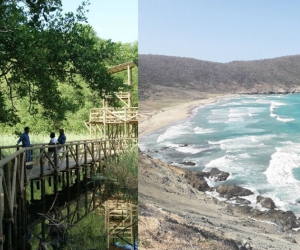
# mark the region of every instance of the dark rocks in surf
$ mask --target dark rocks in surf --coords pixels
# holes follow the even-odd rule
[[[196,172],[186,171],[184,175],[184,178],[188,181],[190,185],[200,191],[207,191],[212,189],[208,186],[208,185],[204,178],[206,177],[207,178],[209,177],[209,173],[203,172]]]
[[[212,168],[209,173],[210,173],[210,176],[214,178],[215,181],[226,181],[229,175],[229,173],[224,171],[222,171],[217,168]]]
[[[181,163],[179,164],[181,164],[189,166],[193,166],[197,165],[193,162],[189,161],[185,161]]]
[[[187,144],[180,144],[179,147],[187,147],[189,145]]]
[[[244,196],[252,195],[253,193],[251,190],[243,188],[239,186],[231,185],[227,186],[223,185],[221,185],[215,190],[221,195],[219,196],[227,198],[229,199],[233,197]]]
[[[259,203],[260,203],[262,207],[273,210],[276,207],[274,202],[271,198],[267,197],[264,197],[259,195],[259,197],[258,195],[256,199],[258,204]]]
[[[238,197],[234,199],[236,203],[236,204],[241,205],[249,205],[252,203],[248,200],[243,198]]]
[[[245,214],[251,214],[251,213],[253,209],[251,206],[247,205],[244,205],[240,206],[233,206],[233,210],[238,213]]]
[[[256,210],[255,209],[252,216],[256,219],[265,221],[269,221],[283,227],[284,230],[288,230],[290,229],[299,227],[299,224],[295,215],[292,211],[285,211],[287,212],[280,210],[269,210],[264,212]]]

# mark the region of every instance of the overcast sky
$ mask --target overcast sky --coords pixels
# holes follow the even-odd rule
[[[138,12],[139,18],[138,24],[139,54],[153,54],[168,55],[193,58],[216,62],[227,62],[237,60],[254,60],[300,54],[300,1],[295,0],[186,0],[139,0]]]
[[[88,7],[89,11],[86,16],[87,16],[89,24],[93,27],[99,37],[105,39],[110,39],[115,42],[132,43],[138,40],[138,0],[90,0],[90,4]],[[63,8],[64,11],[71,11],[75,12],[78,6],[81,4],[82,0],[62,0]]]

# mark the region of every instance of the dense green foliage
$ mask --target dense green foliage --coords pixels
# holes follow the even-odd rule
[[[0,120],[2,124],[0,132],[11,133],[15,131],[22,132],[24,126],[31,126],[31,131],[44,132],[63,127],[70,131],[79,132],[84,129],[83,122],[88,119],[89,108],[101,106],[102,98],[106,95],[112,95],[121,88],[128,88],[124,83],[124,74],[111,74],[106,70],[111,66],[130,61],[137,63],[137,43],[129,44],[115,43],[110,40],[104,40],[96,36],[95,31],[86,21],[85,14],[88,2],[84,2],[78,8],[76,13],[62,13],[62,0],[17,0],[13,1],[7,0],[0,0]],[[135,94],[134,100],[137,104],[137,69],[134,69],[134,83],[133,90]]]

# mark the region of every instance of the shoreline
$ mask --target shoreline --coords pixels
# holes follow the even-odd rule
[[[139,225],[139,235],[141,235],[141,242],[145,241],[144,246],[149,245],[149,247],[140,247],[143,249],[170,249],[174,241],[168,239],[181,234],[181,230],[189,230],[193,227],[197,227],[181,237],[181,241],[174,245],[174,247],[187,247],[192,240],[185,235],[190,234],[194,239],[202,235],[211,235],[203,242],[210,241],[214,249],[221,249],[217,242],[221,242],[221,246],[226,242],[234,240],[230,243],[239,247],[247,247],[242,249],[299,249],[300,237],[300,230],[286,229],[284,225],[261,211],[249,209],[249,206],[234,205],[220,200],[205,192],[199,190],[189,183],[183,177],[184,169],[166,163],[148,156],[146,152],[141,152],[139,158],[139,194],[139,221],[148,226],[145,228]],[[237,94],[229,95],[218,95],[195,101],[190,101],[184,104],[180,104],[150,112],[144,118],[142,126],[142,130],[139,136],[144,136],[151,132],[161,129],[188,118],[191,114],[192,110],[200,106],[216,102],[220,99],[237,96]],[[182,228],[178,231],[172,229],[170,237],[163,230],[164,226],[171,228],[177,228],[179,224]],[[150,235],[146,230],[149,225],[153,231]],[[205,249],[206,245],[201,243],[199,249]],[[164,238],[166,239],[157,241],[156,238]],[[164,119],[168,115],[170,119]],[[300,222],[298,215],[296,220]],[[275,211],[269,210],[271,214]],[[153,238],[154,233],[158,234]],[[155,129],[150,127],[155,125]],[[237,249],[234,247],[227,249]]]
[[[179,104],[164,108],[162,108],[157,111],[153,111],[151,116],[149,118],[144,120],[142,126],[143,130],[139,136],[140,137],[146,136],[150,133],[176,124],[177,123],[184,122],[187,118],[191,117],[193,110],[200,107],[204,105],[215,103],[223,99],[235,97],[241,95],[256,95],[260,93],[242,93],[240,94],[235,94],[213,95],[209,95],[207,98],[188,102],[183,104]],[[293,94],[295,93],[264,93],[261,95],[285,94]],[[164,118],[162,123],[160,120],[163,115],[170,115],[170,118]],[[275,204],[277,209],[284,211],[290,211],[283,208],[278,207],[276,203]],[[297,217],[300,221],[300,212],[298,213],[292,211]],[[149,152],[142,150],[142,153],[150,157]],[[155,129],[149,128],[152,123],[156,124]],[[175,114],[179,113],[179,117],[171,116]],[[213,197],[221,201],[223,198]],[[185,169],[178,165],[174,165],[180,168]],[[148,124],[146,122],[149,121],[148,119],[152,119]],[[206,194],[210,196],[213,196],[213,194]],[[255,206],[253,209],[257,209]],[[261,211],[264,211],[263,207]],[[299,94],[298,92],[295,94]],[[148,125],[146,126],[144,124]]]
[[[201,106],[214,103],[221,99],[233,97],[238,95],[237,94],[211,95],[204,99],[188,101],[185,103],[180,103],[167,107],[161,107],[160,109],[153,111],[148,111],[140,112],[139,117],[139,123],[138,127],[139,133],[139,137],[142,137],[150,133],[171,125],[177,122],[182,121],[190,117],[192,110]]]
[[[255,249],[294,250],[299,249],[300,237],[299,231],[293,230],[285,224],[281,217],[281,211],[278,218],[270,218],[274,212],[270,210],[270,214],[255,210],[251,210],[248,205],[234,205],[217,199],[204,192],[199,190],[198,186],[192,184],[187,180],[186,175],[187,171],[178,167],[171,165],[150,157],[140,151],[139,156],[139,173],[138,177],[139,189],[139,233],[140,249],[188,249],[192,246],[196,249],[224,249],[228,250],[245,249]],[[286,222],[289,223],[292,216],[287,212]]]

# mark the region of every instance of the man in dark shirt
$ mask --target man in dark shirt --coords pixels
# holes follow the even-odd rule
[[[24,132],[20,137],[18,141],[17,142],[17,146],[21,141],[22,143],[22,147],[30,147],[30,139],[28,133],[29,135],[29,129],[30,131],[29,127],[25,127]],[[26,162],[30,162],[31,160],[31,150],[26,150]],[[27,168],[30,169],[32,168],[32,165],[27,165]]]
[[[66,141],[66,137],[64,133],[64,129],[60,129],[59,132],[60,134],[57,140],[59,144],[64,145]],[[57,149],[57,155],[59,156],[60,153],[62,149],[62,146],[58,146]],[[59,167],[60,162],[59,164],[59,159],[57,163]]]
[[[65,144],[66,140],[66,137],[64,133],[64,129],[60,129],[59,132],[60,134],[57,140],[59,143],[60,144]]]

